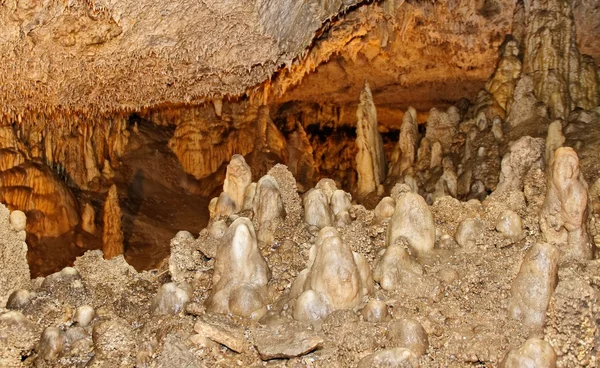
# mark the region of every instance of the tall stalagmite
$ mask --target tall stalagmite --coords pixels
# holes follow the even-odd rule
[[[357,135],[356,142],[358,149],[356,157],[358,176],[358,195],[365,195],[376,191],[381,193],[383,189],[382,183],[386,180],[386,164],[382,138],[377,128],[377,115],[371,91],[366,81],[360,96],[360,103],[357,110]]]
[[[105,259],[110,259],[124,253],[123,241],[124,239],[121,224],[122,213],[119,204],[117,189],[114,183],[109,190],[104,206],[104,224],[102,236],[102,248]]]

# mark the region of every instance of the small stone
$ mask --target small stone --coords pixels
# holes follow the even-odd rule
[[[55,327],[47,327],[43,332],[39,343],[37,349],[39,355],[42,359],[47,360],[54,360],[58,358],[61,354],[63,350],[65,343],[65,335],[59,328]]]
[[[32,293],[28,290],[24,289],[20,289],[13,292],[9,297],[6,306],[7,309],[20,309],[24,308],[28,304],[29,304],[35,293]]]
[[[520,240],[523,234],[523,227],[521,217],[512,210],[506,210],[501,213],[497,220],[496,225],[496,230],[502,234],[505,238],[509,239],[514,242]]]
[[[77,309],[73,320],[80,326],[83,327],[87,327],[93,319],[95,316],[95,311],[93,307],[89,305],[85,305],[78,308]]]
[[[185,309],[186,313],[192,315],[196,316],[200,316],[204,314],[206,312],[206,308],[203,304],[197,303],[192,302],[187,304]]]
[[[373,322],[373,323],[385,321],[389,317],[387,304],[385,302],[378,300],[370,300],[361,311],[361,316],[362,314],[364,320],[368,322]]]
[[[292,358],[307,354],[318,348],[324,341],[322,337],[317,335],[313,332],[305,330],[299,332],[294,330],[283,330],[278,333],[268,329],[258,330],[254,332],[255,340],[254,344],[262,360],[278,359],[285,358]]]
[[[469,218],[462,221],[459,225],[455,235],[456,242],[463,248],[472,248],[476,246],[478,240],[481,236],[483,229],[483,225],[479,219]]]
[[[210,322],[201,319],[197,321],[193,329],[200,334],[216,342],[225,346],[231,350],[238,353],[244,353],[247,349],[247,344],[244,338],[244,330],[223,318],[218,318],[214,315],[210,316],[213,317]]]

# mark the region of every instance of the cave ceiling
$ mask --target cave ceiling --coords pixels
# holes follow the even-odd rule
[[[383,126],[398,119],[398,110],[413,105],[420,111],[453,103],[462,97],[473,98],[495,68],[499,47],[512,28],[515,0],[465,0],[419,1],[388,0],[381,2],[364,2],[355,0],[301,1],[262,0],[244,1],[218,0],[163,2],[153,0],[135,1],[69,1],[2,0],[0,4],[0,21],[3,25],[0,41],[0,103],[4,117],[14,118],[26,111],[63,109],[92,112],[132,111],[163,104],[199,103],[212,98],[238,96],[256,91],[267,95],[269,103],[279,106],[291,101],[338,105],[343,122],[352,124],[354,111],[364,81],[369,80]],[[578,46],[597,60],[600,56],[598,2],[591,0],[574,0]]]

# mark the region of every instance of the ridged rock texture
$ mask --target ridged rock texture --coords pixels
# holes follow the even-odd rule
[[[0,16],[3,31],[0,40],[0,102],[4,113],[15,117],[27,108],[51,108],[61,104],[77,110],[90,109],[111,110],[125,108],[137,108],[165,102],[187,103],[208,95],[238,94],[268,78],[282,64],[289,63],[309,45],[315,33],[323,23],[357,2],[352,0],[302,1],[293,3],[269,0],[238,1],[184,1],[165,3],[126,1],[31,2],[18,0],[2,1]]]

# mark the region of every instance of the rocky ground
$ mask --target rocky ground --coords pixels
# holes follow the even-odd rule
[[[365,257],[369,274],[374,270],[375,278],[352,307],[329,310],[321,319],[298,318],[292,297],[294,282],[310,260],[310,250],[324,230],[306,223],[313,217],[304,210],[292,176],[281,164],[268,172],[277,182],[286,214],[271,243],[256,242],[256,235],[241,239],[227,235],[245,215],[254,220],[248,227],[262,229],[252,209],[225,218],[214,214],[210,225],[197,237],[182,231],[171,241],[171,258],[159,269],[137,273],[121,256],[104,261],[101,251],[90,251],[62,271],[21,285],[9,298],[6,308],[0,309],[0,362],[1,366],[74,367],[134,366],[139,367],[224,367],[240,366],[323,367],[418,367],[496,367],[512,348],[517,363],[504,362],[506,367],[522,367],[528,359],[536,360],[535,367],[551,367],[538,361],[548,355],[560,367],[597,366],[599,261],[561,261],[557,281],[541,328],[533,328],[509,312],[514,299],[517,274],[528,251],[542,240],[537,216],[546,191],[544,176],[536,169],[526,174],[524,189],[491,196],[482,203],[475,199],[464,203],[448,196],[437,199],[429,209],[435,224],[435,249],[423,253],[408,246],[406,255],[386,277],[395,281],[390,285],[377,275],[394,210],[368,210],[357,204],[347,208],[350,220],[335,227],[344,246]],[[215,279],[221,250],[237,242],[242,243],[253,242],[272,275],[265,285],[264,308],[247,317],[212,312],[216,290],[223,287]],[[497,230],[498,217],[506,210],[513,210],[522,221],[522,231],[512,238]],[[228,274],[239,275],[237,268],[252,267],[253,258],[241,258],[238,264],[226,264]],[[399,203],[409,188],[399,184],[392,192],[391,201]],[[479,222],[476,233],[458,229],[467,218]],[[332,182],[320,181],[316,190],[332,193]],[[543,280],[543,265],[533,272]],[[540,293],[525,298],[542,298],[544,287]],[[257,276],[256,272],[248,277],[250,284]],[[330,282],[342,282],[335,275]]]

